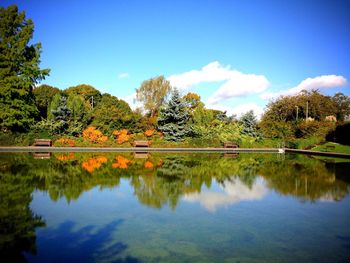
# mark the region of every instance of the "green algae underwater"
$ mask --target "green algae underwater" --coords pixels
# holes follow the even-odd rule
[[[131,153],[0,153],[0,255],[3,262],[250,262],[341,262],[350,260],[350,163],[322,161],[307,156],[290,154],[235,154],[199,153],[193,154]]]

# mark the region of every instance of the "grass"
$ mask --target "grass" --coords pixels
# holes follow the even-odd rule
[[[349,153],[350,155],[350,146],[338,144],[339,143],[327,142],[327,143],[317,146],[313,148],[312,149],[312,150],[326,152],[347,153]]]

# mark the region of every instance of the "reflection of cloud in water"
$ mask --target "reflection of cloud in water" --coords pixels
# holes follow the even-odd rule
[[[183,199],[188,202],[192,202],[193,203],[198,202],[209,211],[214,212],[218,208],[222,206],[238,203],[242,201],[253,200],[258,200],[262,199],[265,195],[267,191],[266,187],[263,182],[263,180],[256,180],[250,189],[247,185],[246,185],[240,181],[240,179],[236,178],[230,181],[226,181],[222,187],[223,191],[214,192],[206,191],[199,193],[189,194],[185,195]]]

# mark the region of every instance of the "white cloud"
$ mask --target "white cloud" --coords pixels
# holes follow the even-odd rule
[[[130,76],[128,73],[124,72],[122,74],[121,72],[118,76],[119,79],[123,79],[131,77]]]
[[[237,178],[232,181],[227,181],[224,183],[225,187],[223,187],[223,192],[213,192],[207,191],[199,193],[185,195],[183,199],[188,202],[194,203],[198,202],[205,208],[209,211],[213,212],[220,207],[238,203],[242,201],[257,200],[261,200],[265,196],[267,191],[265,186],[262,180],[257,180],[251,188],[244,184]]]
[[[222,66],[219,62],[215,61],[210,63],[199,70],[193,70],[177,75],[173,75],[168,78],[172,86],[174,86],[181,90],[185,90],[201,83],[216,82],[224,82],[213,95],[208,102],[214,104],[232,97],[243,96],[253,94],[262,93],[269,86],[269,82],[264,75],[246,74],[230,68],[230,65],[226,66]]]
[[[339,87],[347,85],[347,80],[343,76],[335,75],[325,75],[321,76],[318,76],[314,78],[308,78],[304,80],[298,85],[297,86],[284,91],[263,93],[261,96],[264,99],[270,99],[275,98],[282,95],[286,96],[290,95],[294,95],[298,93],[303,90],[307,90],[308,91],[318,89],[332,88]]]
[[[257,119],[260,119],[264,111],[263,107],[260,106],[253,102],[248,102],[250,103],[246,103],[238,105],[233,107],[229,107],[224,105],[218,104],[208,104],[205,108],[218,110],[222,111],[226,111],[228,116],[230,116],[234,114],[237,115],[238,118],[243,114],[251,110],[253,110],[255,115],[257,116]]]
[[[132,110],[136,110],[136,109],[141,107],[141,104],[137,101],[136,100],[136,93],[134,93],[132,94],[121,98],[121,99],[127,102]]]

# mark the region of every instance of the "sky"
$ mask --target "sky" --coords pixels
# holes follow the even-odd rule
[[[32,43],[42,43],[41,68],[51,68],[50,76],[41,82],[63,89],[80,84],[90,84],[104,93],[109,93],[127,101],[133,107],[139,106],[134,103],[135,91],[143,81],[163,74],[181,93],[194,92],[200,95],[207,108],[226,110],[228,115],[235,114],[239,115],[251,109],[260,116],[268,102],[281,95],[293,95],[304,89],[318,89],[323,93],[330,96],[339,91],[350,96],[350,1],[329,0],[257,1],[193,0],[113,0],[88,1],[84,0],[1,0],[0,6],[5,7],[15,4],[34,21],[35,29]]]

